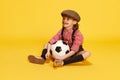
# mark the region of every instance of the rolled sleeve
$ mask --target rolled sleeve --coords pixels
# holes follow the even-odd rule
[[[59,30],[57,34],[50,39],[49,43],[52,44],[59,40],[60,40],[61,32],[61,30]]]
[[[83,41],[83,35],[78,31],[76,31],[75,36],[74,34],[75,38],[73,44],[71,47],[71,50],[77,52],[79,50],[79,46],[82,45]]]

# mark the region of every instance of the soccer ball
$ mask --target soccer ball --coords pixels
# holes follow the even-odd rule
[[[69,45],[61,40],[58,40],[58,41],[51,45],[51,49],[52,55],[53,57],[58,56],[63,56],[67,54],[70,50]]]

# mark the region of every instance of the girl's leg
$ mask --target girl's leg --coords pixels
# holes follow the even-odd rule
[[[47,44],[45,44],[44,49],[42,51],[41,57],[46,60],[46,57],[45,56],[47,52]]]
[[[74,56],[67,60],[65,60],[63,61],[64,65],[76,62],[82,61],[86,59],[90,56],[90,52],[86,51],[82,51],[78,53]]]
[[[29,62],[37,64],[43,64],[44,63],[46,59],[45,56],[47,52],[47,43],[44,47],[44,49],[43,49],[41,57],[30,55],[28,57]]]
[[[61,60],[55,60],[54,63],[55,68],[56,67],[66,65],[68,64],[77,62],[82,61],[90,56],[90,52],[86,51],[82,51],[78,53],[74,56],[70,58],[63,61]]]

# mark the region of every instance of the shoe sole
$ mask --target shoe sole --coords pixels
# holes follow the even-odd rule
[[[29,55],[28,58],[29,62],[37,64],[42,64],[46,61],[43,59],[39,59],[32,55]]]

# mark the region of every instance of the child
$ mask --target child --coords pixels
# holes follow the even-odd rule
[[[83,36],[79,30],[78,29],[79,25],[78,27],[78,22],[80,21],[80,17],[78,13],[72,10],[65,10],[61,13],[62,19],[63,17],[62,22],[62,26],[63,26],[61,30],[46,44],[42,52],[42,55],[39,57],[38,57],[31,55],[28,56],[28,59],[31,63],[42,64],[44,63],[46,59],[49,59],[51,54],[50,53],[50,48],[51,44],[55,43],[56,41],[61,40],[65,41],[70,47],[71,51],[67,54],[61,57],[62,56],[56,56],[54,62],[53,61],[53,66],[57,67],[72,63],[82,61],[90,56],[90,52],[86,51],[84,51],[84,49],[82,47],[83,40]]]

